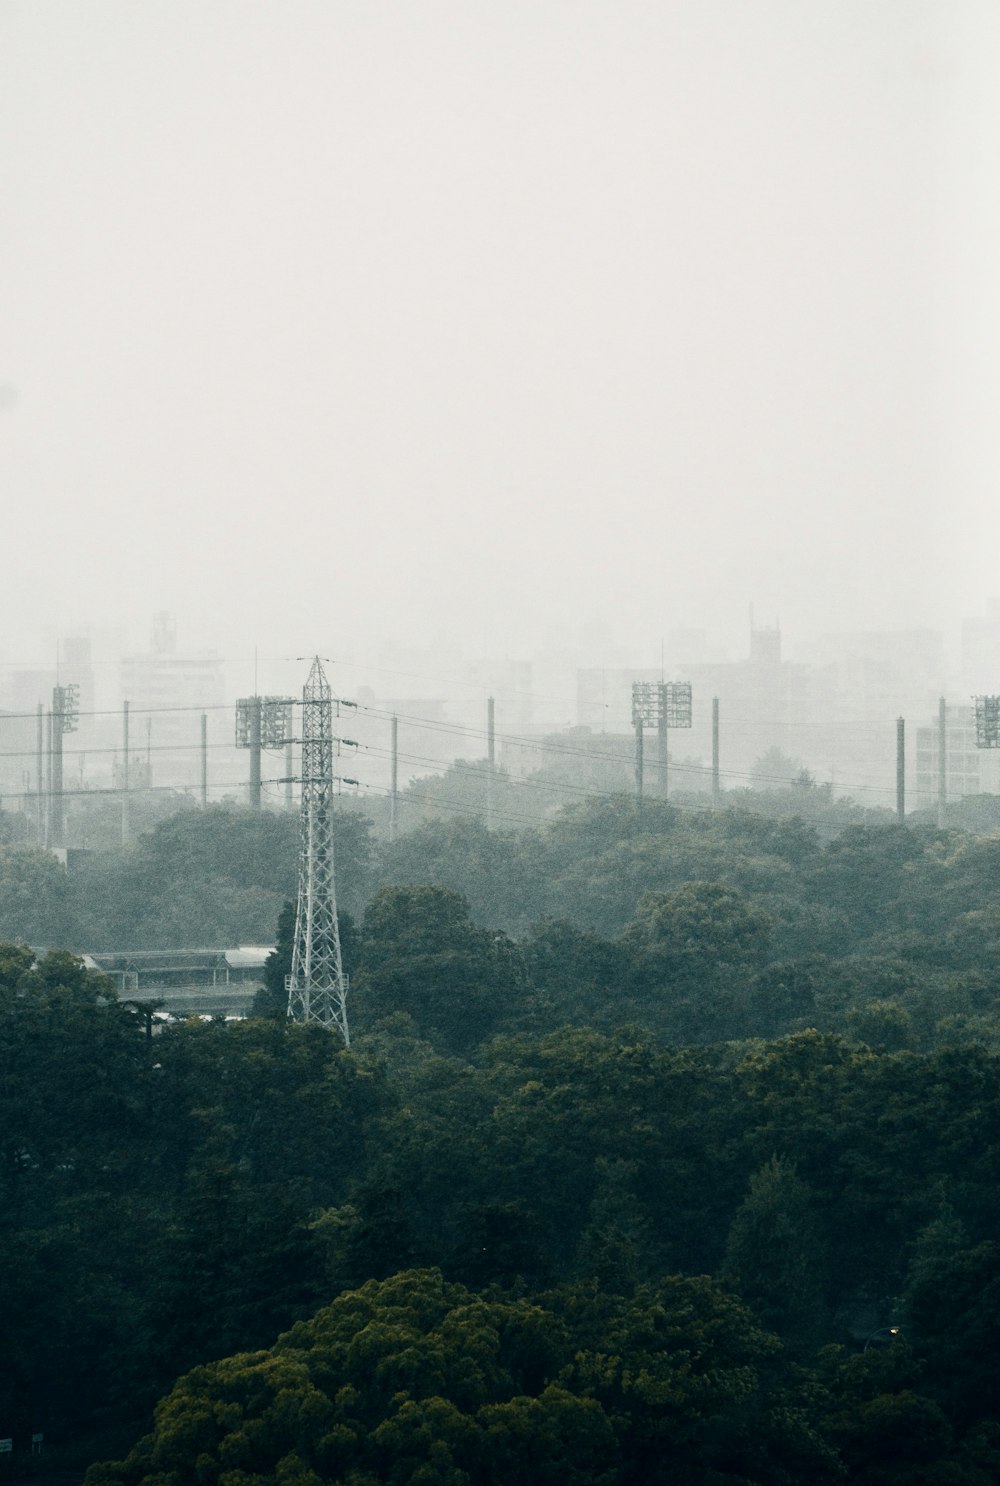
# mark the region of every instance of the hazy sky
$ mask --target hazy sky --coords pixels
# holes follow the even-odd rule
[[[676,624],[741,637],[748,605],[782,621],[787,639],[837,627],[955,626],[999,590],[1000,9],[995,0],[601,0],[0,0],[0,470],[4,547],[0,651],[10,661],[86,621],[127,624],[142,644],[154,609],[175,609],[182,635],[229,651],[330,652],[455,633],[471,651],[522,653],[555,631],[614,630],[643,653]]]

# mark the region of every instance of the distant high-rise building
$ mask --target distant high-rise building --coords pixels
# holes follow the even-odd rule
[[[977,748],[974,708],[971,702],[945,706],[945,785],[946,801],[953,802],[970,796],[1000,791],[1000,751]],[[918,808],[930,808],[937,802],[939,787],[940,723],[936,720],[916,729],[916,757],[914,803]]]
[[[963,684],[971,693],[1000,694],[1000,598],[989,601],[986,615],[967,617],[961,623],[961,663]]]
[[[225,706],[224,660],[213,650],[178,652],[176,641],[176,626],[172,615],[162,613],[155,615],[149,651],[124,657],[121,664],[121,693],[130,706],[130,753],[148,762],[153,780],[160,786],[193,786],[200,775],[200,715],[207,712],[210,742],[218,748],[233,745],[233,722]],[[237,764],[235,746],[230,760],[213,749],[213,762],[228,776],[219,782],[236,785],[244,766]]]
[[[825,724],[830,716],[826,698],[816,693],[819,681],[804,665],[782,661],[779,631],[754,630],[750,657],[739,662],[683,663],[669,653],[665,655],[665,679],[691,682],[693,702],[691,732],[670,733],[669,752],[676,765],[674,779],[677,790],[706,786],[712,753],[712,702],[719,698],[722,742],[721,761],[723,787],[736,788],[748,785],[753,764],[773,747],[805,760],[812,766],[827,764]],[[589,667],[577,671],[577,723],[595,732],[622,733],[630,726],[632,684],[659,682],[660,668],[629,669]]]
[[[80,715],[93,714],[95,703],[95,690],[91,640],[87,637],[78,636],[65,639],[60,646],[59,680],[62,685],[73,685],[78,689]]]
[[[751,627],[750,638],[750,661],[755,664],[779,665],[782,657],[781,644],[781,630],[776,624],[774,627]]]

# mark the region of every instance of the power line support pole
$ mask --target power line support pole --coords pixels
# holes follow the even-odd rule
[[[946,701],[943,696],[939,701],[938,718],[938,784],[937,823],[938,829],[945,829],[947,790],[947,756]]]
[[[318,656],[314,660],[303,692],[299,879],[291,973],[287,978],[288,1018],[296,1023],[315,1023],[339,1031],[346,1046],[350,1044],[347,1010],[348,981],[343,969],[335,891],[333,825],[333,702],[330,688]]]
[[[668,797],[668,732],[666,707],[661,703],[658,710],[657,725],[658,767],[658,787],[660,795],[665,801]]]
[[[207,732],[207,714],[202,712],[200,722],[200,763],[201,781],[200,785],[201,805],[202,810],[206,810],[208,803],[208,755]]]
[[[389,827],[389,842],[395,841],[398,833],[398,717],[393,715],[391,721],[390,766]]]
[[[129,733],[129,703],[127,699],[123,704],[123,735],[122,797],[121,808],[121,832],[122,848],[128,847],[130,835],[129,752],[130,748]]]
[[[495,700],[492,696],[487,699],[487,768],[486,791],[486,829],[491,832],[494,827],[494,782],[495,760]]]
[[[635,790],[637,805],[641,809],[643,799],[644,751],[643,724],[642,715],[634,712],[633,717],[635,732]]]
[[[36,740],[36,835],[37,843],[40,847],[44,845],[45,839],[44,794],[44,706],[40,702],[37,707]]]
[[[905,722],[903,717],[898,717],[896,727],[896,810],[898,823],[902,825],[905,821]]]
[[[53,776],[53,717],[50,709],[46,714],[45,742],[46,746],[46,769],[44,845],[48,848],[52,845],[52,798]]]
[[[259,812],[261,808],[261,698],[255,695],[251,700],[249,748],[250,754],[249,805],[251,810]]]
[[[719,697],[714,697],[712,703],[712,798],[713,808],[718,809],[721,803],[719,729]]]
[[[53,701],[51,717],[51,764],[52,772],[50,818],[50,844],[56,848],[64,846],[63,755],[63,739],[65,728],[62,693],[64,688],[57,686],[53,689]]]

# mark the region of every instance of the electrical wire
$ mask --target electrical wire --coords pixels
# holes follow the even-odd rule
[[[495,742],[537,751],[545,762],[560,757],[621,766],[629,756],[624,747],[612,751],[596,747],[581,747],[551,734],[542,736],[513,732],[495,733]],[[489,740],[484,728],[397,712],[363,703],[357,710],[373,719],[402,721],[407,727],[448,738],[479,742]],[[235,744],[215,741],[203,745],[199,740],[153,743],[137,741],[128,751],[134,756],[201,754],[203,747],[213,753],[233,751]],[[231,712],[231,703],[138,708],[130,709],[130,718]],[[719,769],[720,782],[789,785],[788,776],[762,775],[754,770]],[[517,780],[516,786],[597,795],[606,792],[598,787],[575,786],[565,781],[528,779]],[[891,796],[892,786],[841,778],[838,789],[852,796],[857,794]],[[87,757],[121,756],[122,746],[103,745],[63,749],[64,761]],[[448,761],[425,754],[396,754],[416,766],[438,769],[448,766]],[[695,774],[703,778],[709,774],[709,765],[671,761],[673,775]],[[0,757],[36,762],[38,756],[37,741],[33,747],[0,750]],[[121,716],[117,709],[96,709],[73,714],[81,718],[104,718]],[[38,712],[0,714],[0,724],[21,720],[38,722]],[[361,744],[365,752],[382,759],[390,757],[389,750],[372,744]],[[890,731],[888,725],[880,735],[886,738],[886,756],[890,756]],[[189,788],[193,786],[163,785],[155,789]],[[244,781],[232,781],[232,787],[243,787]],[[213,782],[213,789],[231,787]],[[589,735],[611,739],[615,735]],[[262,752],[281,752],[280,747]],[[97,793],[97,788],[79,793]],[[621,734],[622,744],[629,735]],[[727,716],[727,726],[734,721]]]

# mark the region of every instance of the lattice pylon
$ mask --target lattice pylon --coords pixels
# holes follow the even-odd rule
[[[287,979],[289,1019],[299,1023],[315,1023],[339,1030],[346,1046],[350,1043],[347,1009],[348,981],[343,969],[335,891],[333,824],[333,702],[330,688],[318,655],[314,660],[302,695],[301,828],[297,906],[291,972]]]

